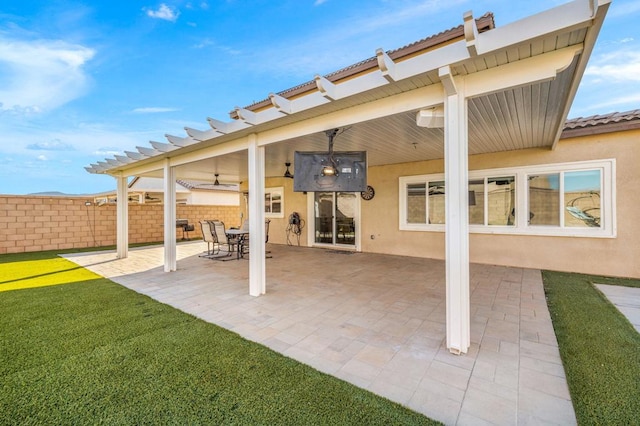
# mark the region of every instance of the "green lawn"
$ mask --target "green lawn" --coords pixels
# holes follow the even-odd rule
[[[248,341],[231,332],[159,303],[91,273],[51,253],[0,256],[0,424],[290,424],[297,425],[320,424],[340,425],[351,424],[437,424],[424,416]]]
[[[593,283],[640,287],[640,281],[544,271],[543,276],[546,295],[578,422],[582,425],[606,424],[625,425],[640,425],[640,335],[620,312],[594,287]]]

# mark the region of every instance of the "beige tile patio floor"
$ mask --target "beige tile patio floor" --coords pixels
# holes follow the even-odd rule
[[[445,282],[444,261],[363,253],[345,254],[329,250],[269,245],[274,257],[267,260],[267,294],[256,298],[248,295],[248,261],[219,262],[197,257],[206,248],[203,242],[178,244],[178,272],[163,273],[163,248],[155,247],[131,250],[127,259],[116,260],[113,252],[87,253],[64,256],[71,260],[140,293],[226,328],[327,373],[400,403],[447,424],[499,425],[530,424],[576,424],[575,418],[543,290],[540,272],[535,270],[471,264],[471,347],[467,355],[451,355],[445,347]]]

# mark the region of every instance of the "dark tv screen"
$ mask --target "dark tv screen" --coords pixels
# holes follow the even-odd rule
[[[337,176],[322,176],[323,167],[331,164],[328,152],[304,152],[296,151],[294,155],[294,191],[299,192],[361,192],[367,189],[367,160],[366,151],[333,152],[333,156],[338,172]]]

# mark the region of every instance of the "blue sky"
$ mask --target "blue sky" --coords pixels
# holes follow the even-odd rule
[[[320,0],[247,1],[235,0],[167,0],[163,1],[111,0],[74,1],[60,0],[4,0],[0,6],[0,193],[19,194],[48,191],[59,191],[72,194],[93,193],[115,188],[114,178],[88,174],[83,167],[137,146],[148,146],[148,140],[165,142],[164,133],[184,136],[184,126],[207,129],[206,116],[228,121],[229,111],[312,79],[315,74],[326,74],[374,55],[376,48],[393,49],[461,24],[463,12],[472,9],[476,18],[488,11],[494,12],[497,27],[555,6],[565,1],[453,0],[372,0],[368,1]],[[640,109],[640,0],[613,0],[612,4],[569,117]]]

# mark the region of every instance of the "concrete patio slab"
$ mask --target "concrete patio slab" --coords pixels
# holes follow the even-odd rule
[[[460,356],[450,354],[445,345],[445,270],[443,261],[418,258],[358,253],[343,253],[332,250],[270,245],[273,257],[267,260],[267,294],[257,298],[249,296],[247,261],[220,262],[198,257],[206,247],[202,242],[178,244],[178,271],[163,273],[163,247],[151,247],[130,250],[128,258],[117,260],[113,252],[85,253],[64,256],[76,263],[131,289],[230,330],[315,368],[400,403],[446,424],[484,424],[503,425],[526,424],[575,424],[576,420],[544,295],[540,271],[485,265],[471,265],[470,275],[471,313],[471,346],[468,353]]]

